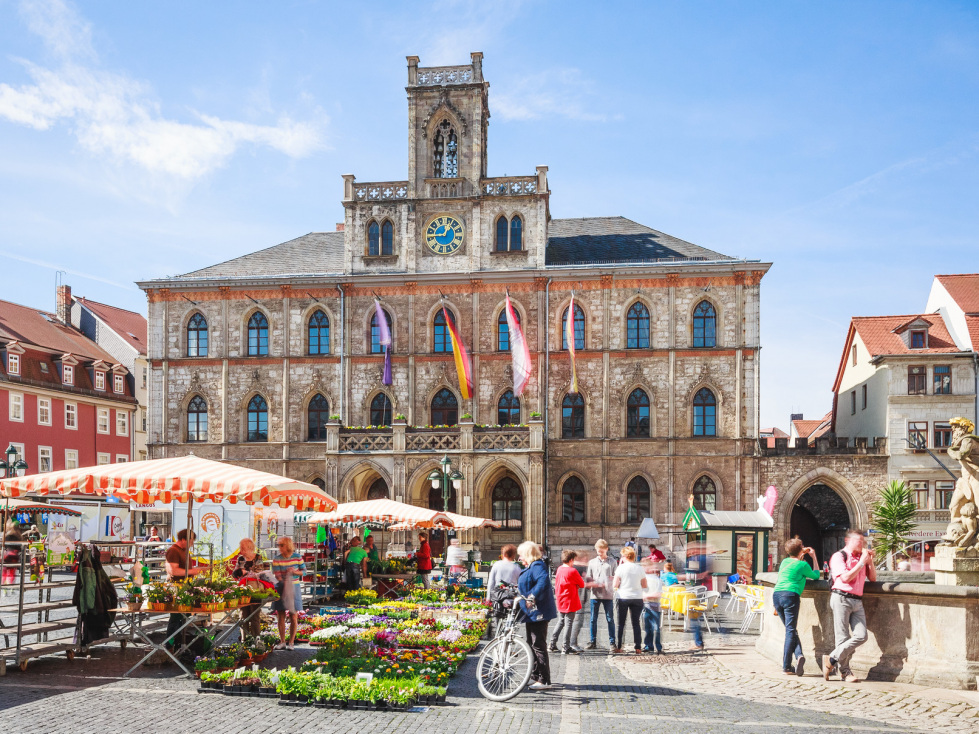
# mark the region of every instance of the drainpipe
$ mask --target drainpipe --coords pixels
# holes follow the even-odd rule
[[[343,410],[345,405],[345,348],[346,332],[345,309],[345,295],[341,284],[337,283],[336,287],[340,295],[341,338],[340,343],[340,385],[339,398],[340,406],[336,413],[341,416],[341,423],[343,422],[344,414]]]
[[[544,533],[543,545],[548,549],[548,528],[549,524],[548,513],[548,498],[547,494],[549,490],[548,477],[548,456],[547,452],[549,424],[549,335],[550,331],[549,288],[553,278],[548,278],[545,288],[545,364],[544,387],[544,402],[542,411],[544,424],[543,445],[543,460],[542,469],[543,491]]]

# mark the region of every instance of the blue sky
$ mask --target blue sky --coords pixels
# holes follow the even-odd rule
[[[723,253],[775,262],[762,287],[762,424],[787,426],[790,411],[817,418],[830,408],[831,385],[850,316],[923,310],[933,273],[979,271],[979,164],[979,4],[968,2],[636,2],[420,2],[402,3],[232,2],[80,3],[0,0],[0,261],[4,277],[0,298],[52,309],[55,271],[64,269],[75,293],[144,312],[134,280],[184,272],[312,231],[330,229],[342,218],[340,174],[355,173],[360,181],[398,179],[406,175],[405,55],[419,55],[423,65],[467,63],[470,51],[484,51],[484,72],[491,84],[490,175],[531,174],[537,164],[549,164],[553,217],[619,214]]]

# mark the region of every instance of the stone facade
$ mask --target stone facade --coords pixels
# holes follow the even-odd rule
[[[456,510],[468,514],[494,517],[493,490],[503,478],[515,481],[521,491],[522,521],[506,529],[471,534],[490,548],[526,537],[547,540],[553,547],[590,545],[599,536],[618,543],[633,534],[647,509],[664,533],[675,529],[697,481],[707,477],[714,486],[717,509],[752,509],[774,470],[758,457],[760,283],[770,264],[730,258],[620,218],[551,220],[546,166],[527,176],[487,178],[488,84],[483,80],[481,53],[467,66],[426,69],[408,57],[409,157],[408,180],[359,184],[353,175],[343,176],[344,221],[337,232],[317,233],[187,275],[143,283],[149,302],[151,453],[154,457],[192,452],[321,483],[340,500],[365,499],[371,487],[381,486],[390,497],[428,505],[430,472],[445,454],[465,477]],[[510,352],[499,348],[499,319],[508,291],[523,327],[534,369],[520,402],[518,425],[495,427],[501,395],[514,387]],[[584,345],[576,350],[578,385],[584,404],[584,437],[565,437],[561,406],[570,390],[570,353],[562,348],[563,316],[572,298],[584,314]],[[463,400],[451,352],[436,352],[434,319],[444,303],[469,350],[473,379],[472,400]],[[458,250],[438,255],[425,241],[431,219],[447,214],[462,223],[465,232]],[[391,317],[391,385],[383,384],[383,355],[371,350],[371,327],[377,301]],[[459,425],[432,430],[432,399],[446,389],[457,402]],[[629,438],[629,397],[639,388],[649,400],[648,430]],[[197,395],[206,402],[207,440],[188,442],[188,405]],[[309,441],[309,404],[319,394],[338,418]],[[249,441],[248,405],[258,395],[267,407],[267,440]],[[318,310],[330,321],[329,348],[313,355],[307,327]],[[716,417],[711,430],[695,430],[695,396],[709,389]],[[457,150],[451,169],[433,152],[437,132],[452,129]],[[197,313],[207,320],[207,352],[191,354],[189,324]],[[249,351],[249,320],[259,312],[267,323],[267,350]],[[567,515],[566,483],[573,476],[584,486],[583,516]],[[372,426],[371,404],[382,393],[390,399],[393,426]],[[697,307],[710,311],[714,334],[694,333]],[[372,224],[392,231],[390,255],[371,233]],[[637,476],[645,480],[646,499],[626,490]],[[511,228],[502,250],[497,239],[501,215]],[[636,303],[648,313],[648,321],[628,321]],[[520,217],[520,249],[512,248],[514,217]]]

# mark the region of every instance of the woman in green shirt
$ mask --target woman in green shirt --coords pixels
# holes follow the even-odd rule
[[[346,570],[348,575],[348,584],[349,588],[354,589],[360,588],[362,584],[362,580],[367,574],[367,560],[368,554],[361,545],[361,539],[355,536],[350,543],[350,547],[345,555]]]
[[[785,543],[785,550],[788,555],[780,564],[777,583],[773,591],[773,604],[778,615],[785,626],[785,640],[783,650],[783,672],[789,675],[793,674],[803,676],[805,659],[797,632],[797,623],[802,593],[807,578],[817,580],[821,575],[802,556],[807,555],[811,558],[814,566],[818,565],[814,550],[804,546],[801,540],[794,538]],[[796,666],[792,667],[793,654],[796,658]]]

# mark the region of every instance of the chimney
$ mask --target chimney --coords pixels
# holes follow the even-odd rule
[[[72,300],[71,287],[68,285],[58,285],[56,288],[56,311],[58,320],[67,325],[71,326],[71,306]]]
[[[336,223],[336,232],[343,232],[345,228],[345,223]]]
[[[792,422],[798,420],[803,420],[804,418],[804,414],[802,413],[792,413],[794,414],[790,414],[790,422]]]

